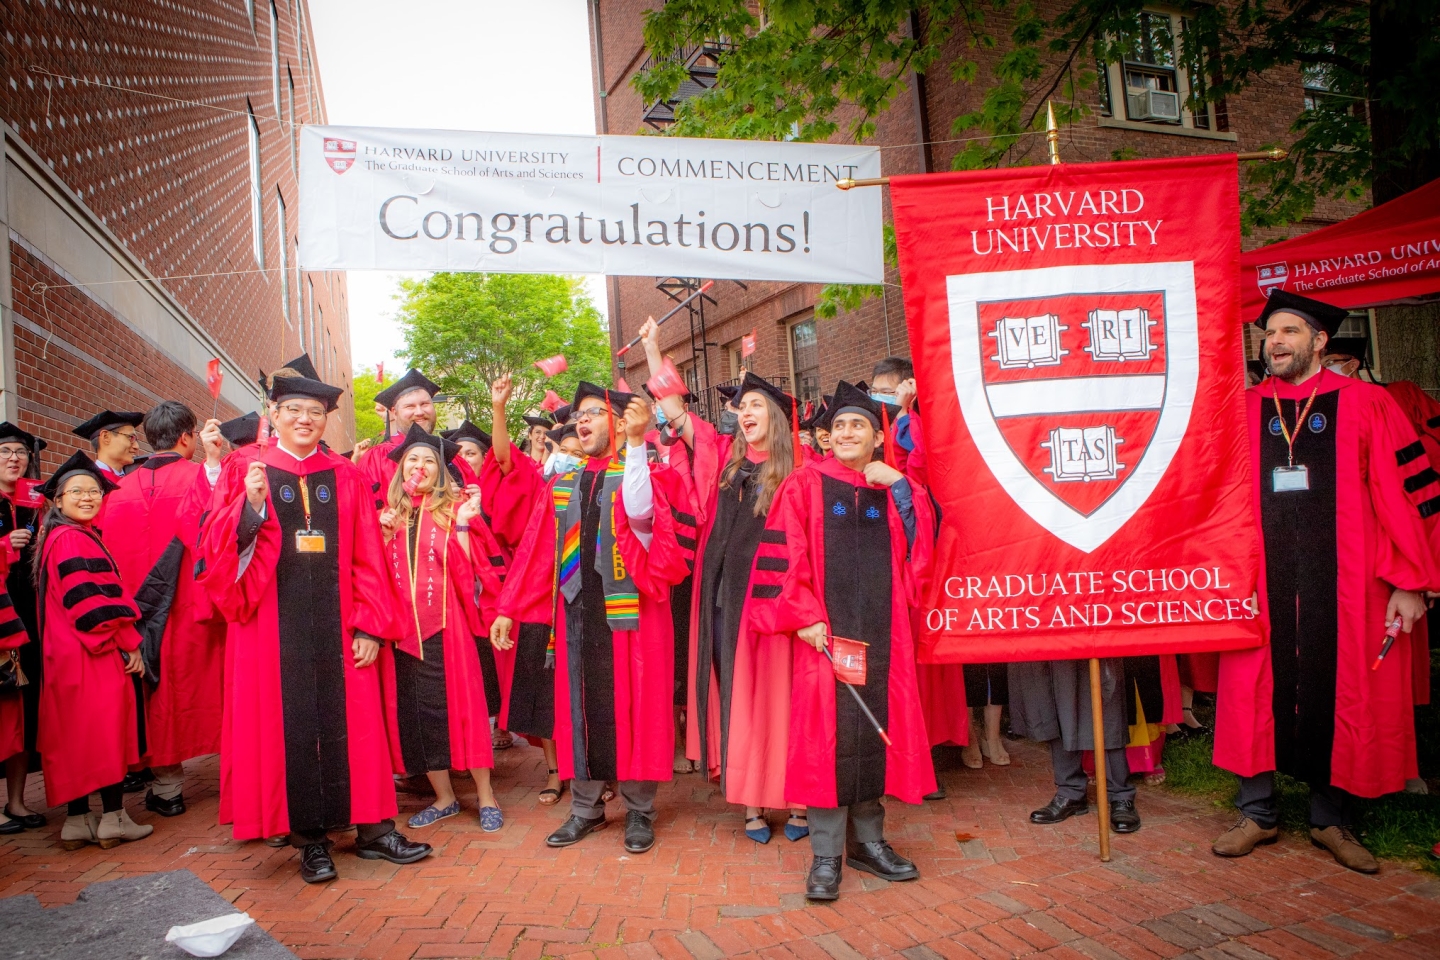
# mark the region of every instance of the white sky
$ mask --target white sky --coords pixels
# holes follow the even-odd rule
[[[593,78],[585,0],[308,0],[329,122],[348,125],[533,133],[594,134]],[[381,362],[396,373],[404,369],[393,354],[404,345],[395,317],[397,280],[407,274],[348,270],[352,355],[355,369]],[[605,313],[604,283],[592,277],[590,294],[600,312]]]

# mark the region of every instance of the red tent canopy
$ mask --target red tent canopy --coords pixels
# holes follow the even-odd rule
[[[1330,226],[1242,254],[1241,261],[1242,316],[1248,321],[1259,315],[1270,288],[1277,287],[1346,308],[1362,308],[1440,294],[1440,180],[1436,180],[1401,197]]]

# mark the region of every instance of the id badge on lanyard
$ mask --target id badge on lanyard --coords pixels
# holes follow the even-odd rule
[[[1272,383],[1272,396],[1276,411],[1278,424],[1287,444],[1287,466],[1276,466],[1272,472],[1272,492],[1277,493],[1306,491],[1310,489],[1310,485],[1307,465],[1294,463],[1293,451],[1295,442],[1310,411],[1318,391],[1319,384],[1317,376],[1317,382],[1303,410],[1297,410],[1297,417],[1293,432],[1286,423],[1277,392]]]
[[[302,476],[298,479],[307,529],[297,530],[295,534],[296,552],[302,554],[324,554],[326,550],[326,538],[323,530],[312,529],[311,508],[307,477]]]

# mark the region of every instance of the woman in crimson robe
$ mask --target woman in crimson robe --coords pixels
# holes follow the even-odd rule
[[[68,816],[62,832],[62,844],[71,851],[93,841],[105,848],[150,835],[154,827],[134,823],[123,807],[121,781],[145,748],[138,738],[135,695],[130,677],[144,669],[138,650],[141,639],[134,626],[140,613],[122,583],[116,565],[92,526],[105,494],[115,486],[84,452],[76,451],[39,490],[50,501],[38,542],[40,618],[46,678],[41,698],[39,748],[44,758],[46,797],[51,806],[68,801]],[[98,791],[102,799],[102,814],[97,822],[89,811],[89,794]]]
[[[0,762],[25,753],[24,706],[22,692],[27,683],[23,668],[20,663],[19,650],[29,639],[23,623],[19,618],[8,594],[0,587],[0,678],[14,678],[16,685],[14,689],[0,691]],[[20,817],[12,817],[7,813],[0,813],[0,836],[23,832],[27,825]],[[9,563],[4,551],[0,549],[0,586],[8,575]]]
[[[495,650],[497,661],[509,667],[503,677],[499,728],[539,740],[547,764],[547,781],[537,798],[542,805],[555,805],[564,792],[555,742],[555,657],[552,645],[553,584],[549,578],[515,581],[507,574],[517,628],[510,648]],[[508,373],[492,383],[492,437],[502,438],[487,451],[480,468],[482,508],[489,520],[490,529],[506,558],[513,558],[522,545],[530,516],[537,508],[549,508],[550,498],[541,463],[522,453],[510,440],[505,410],[514,386]],[[568,437],[555,440],[569,447],[565,451],[567,471],[584,456],[572,427],[567,427]]]
[[[470,770],[476,783],[482,830],[497,832],[504,822],[491,786],[492,751],[487,706],[476,637],[489,641],[477,597],[488,594],[492,607],[501,585],[490,567],[478,490],[468,499],[440,464],[455,458],[455,445],[414,425],[388,456],[399,466],[388,492],[389,509],[379,518],[401,608],[402,635],[389,664],[388,707],[392,712],[392,751],[400,755],[406,775],[426,774],[436,792],[435,802],[409,819],[409,827],[426,827],[461,812],[449,775],[451,769]]]
[[[381,644],[400,636],[392,580],[370,494],[352,462],[321,448],[320,441],[341,390],[309,378],[273,376],[270,385],[277,441],[226,462],[203,534],[203,583],[216,607],[229,619],[221,761],[220,821],[232,823],[236,840],[284,835],[301,851],[301,875],[308,882],[324,882],[337,876],[326,833],[355,823],[359,857],[409,864],[429,855],[429,845],[412,843],[394,829],[395,799],[392,762],[377,662]]]
[[[805,896],[829,901],[838,897],[842,855],[851,866],[890,880],[915,880],[919,872],[884,841],[882,795],[917,804],[936,787],[917,686],[910,610],[918,601],[917,584],[927,573],[934,540],[934,518],[927,492],[888,463],[873,460],[882,427],[880,404],[842,380],[825,415],[834,457],[804,466],[782,484],[770,512],[752,573],[750,614],[757,637],[786,637],[793,664],[785,799],[808,806],[812,861]],[[831,637],[838,646],[864,645],[866,665],[862,685],[841,683],[826,652]],[[847,820],[854,839],[847,845]]]
[[[653,847],[654,799],[659,782],[672,776],[674,729],[672,717],[673,643],[669,589],[687,573],[689,554],[677,539],[694,535],[683,519],[691,509],[671,467],[647,463],[644,438],[650,412],[641,398],[582,382],[574,401],[577,435],[588,457],[580,467],[550,480],[550,501],[538,499],[507,577],[491,639],[501,648],[514,643],[510,636],[534,583],[553,584],[555,736],[560,777],[571,779],[571,817],[546,839],[550,846],[568,846],[606,825],[602,795],[607,780],[616,780],[627,810],[624,845],[629,853],[641,853]],[[616,437],[624,435],[624,459],[617,457]]]

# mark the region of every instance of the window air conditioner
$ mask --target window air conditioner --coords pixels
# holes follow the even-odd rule
[[[1146,89],[1139,92],[1128,92],[1128,108],[1131,120],[1155,120],[1177,122],[1181,119],[1178,93],[1174,92]]]

